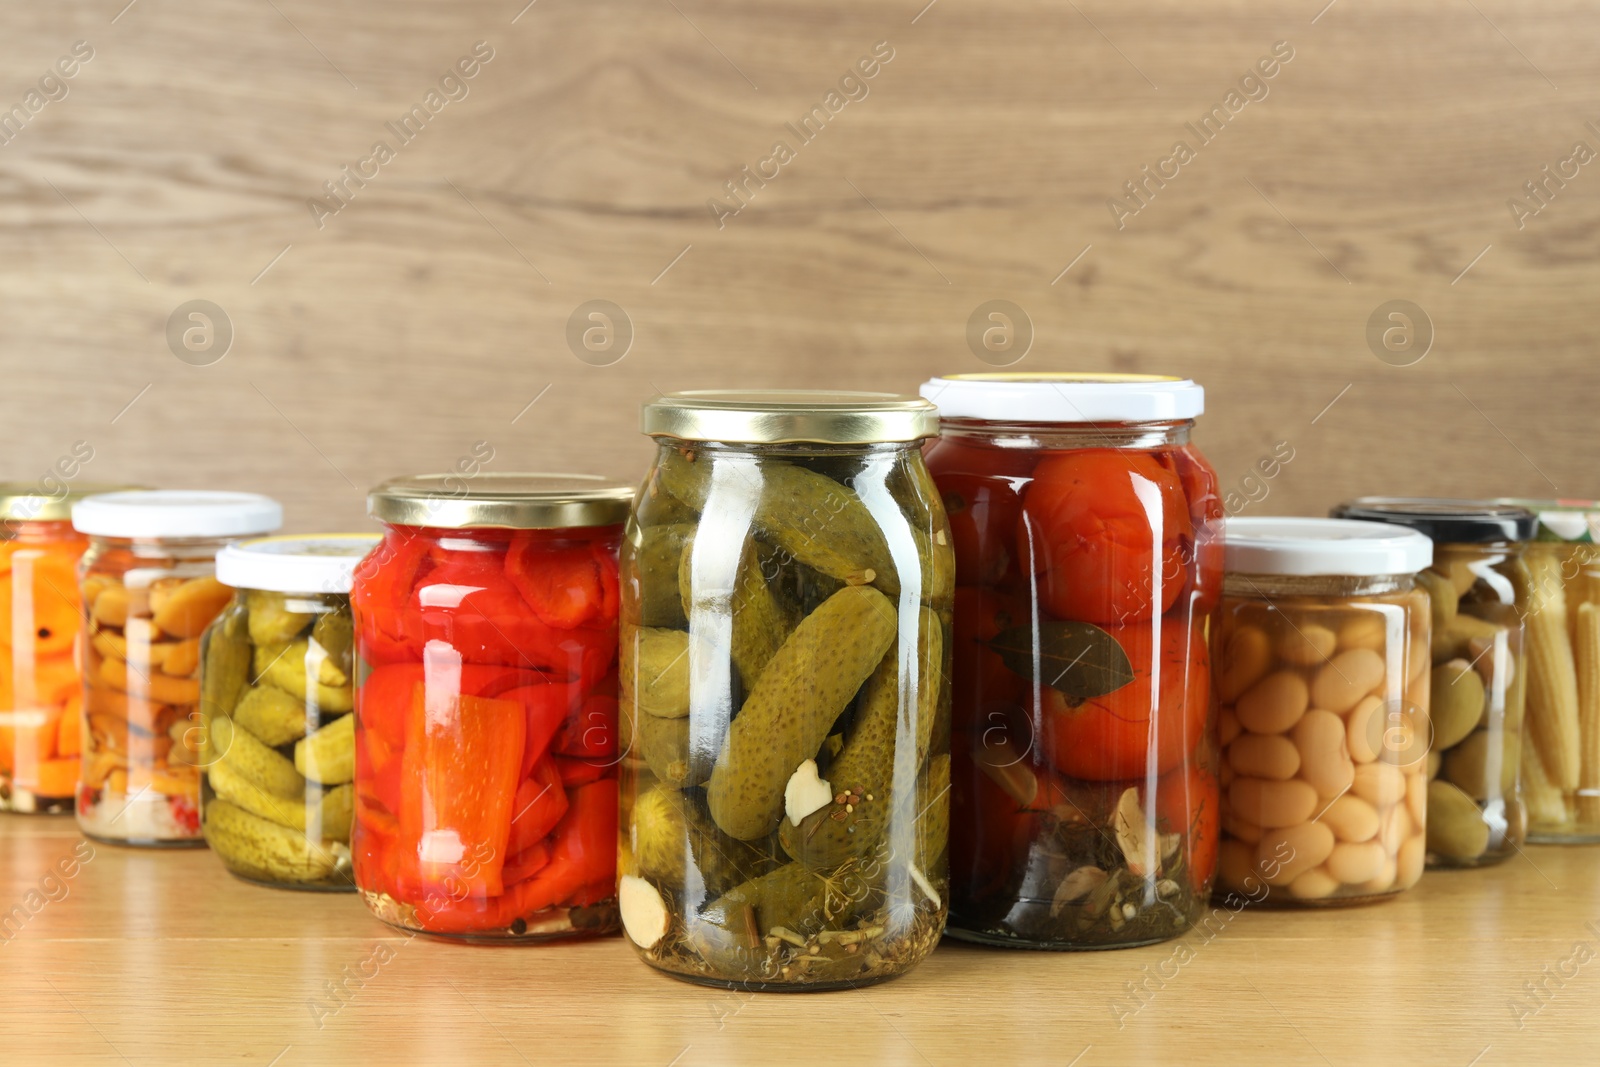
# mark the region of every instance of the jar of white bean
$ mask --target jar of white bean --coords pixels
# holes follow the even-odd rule
[[[1382,524],[1328,519],[1233,518],[1227,521],[1224,594],[1213,648],[1220,709],[1222,825],[1217,891],[1276,904],[1342,904],[1388,896],[1415,885],[1425,867],[1430,666],[1430,603],[1414,575],[1432,562],[1432,542],[1420,533]]]

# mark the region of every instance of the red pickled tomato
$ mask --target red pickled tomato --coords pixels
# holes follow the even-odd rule
[[[1037,460],[1037,453],[1027,450],[1003,449],[954,438],[941,438],[928,448],[926,463],[942,498],[949,520],[956,563],[956,580],[960,585],[990,584],[1021,575],[1017,565],[1015,531],[1022,506],[1021,487]]]
[[[1008,703],[1020,700],[1027,680],[1009,669],[1001,658],[987,646],[1000,632],[1015,626],[1028,624],[1030,618],[1025,597],[969,587],[957,587],[954,592],[952,674],[953,710],[957,724],[975,720],[981,710],[996,702]]]
[[[1181,544],[1194,533],[1180,479],[1148,453],[1114,449],[1088,449],[1047,456],[1037,467],[1023,502],[1024,520],[1017,529],[1018,550],[1025,565],[1043,575],[1041,598],[1044,607],[1057,618],[1104,624],[1133,623],[1166,611],[1175,602],[1184,582],[1163,580],[1163,576],[1181,573]],[[1161,542],[1158,553],[1147,503],[1160,509]]]
[[[1172,452],[1173,463],[1184,489],[1195,533],[1192,554],[1198,565],[1191,568],[1189,589],[1196,593],[1195,610],[1203,613],[1211,610],[1219,601],[1222,587],[1224,546],[1222,527],[1224,508],[1216,473],[1192,445],[1185,445]]]
[[[1134,679],[1115,691],[1072,705],[1058,689],[1044,688],[1043,745],[1056,769],[1073,778],[1100,781],[1144,777],[1152,750],[1158,775],[1182,763],[1203,742],[1210,713],[1209,669],[1202,629],[1179,618],[1161,619],[1160,678],[1152,679],[1154,622],[1106,628],[1128,655]]]
[[[1187,761],[1161,777],[1156,783],[1156,811],[1159,829],[1163,832],[1182,834],[1190,887],[1197,893],[1205,893],[1215,874],[1220,837],[1220,788],[1217,776],[1196,761]]]

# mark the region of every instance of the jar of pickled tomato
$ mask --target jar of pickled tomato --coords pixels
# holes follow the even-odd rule
[[[1226,579],[1216,642],[1223,794],[1218,891],[1256,904],[1343,904],[1391,896],[1414,885],[1423,873],[1427,851],[1429,699],[1432,672],[1430,600],[1415,575],[1433,562],[1433,543],[1420,532],[1384,524],[1333,519],[1242,517],[1227,520]]]
[[[382,542],[357,566],[351,597],[355,626],[355,819],[351,841],[356,886],[375,915],[403,929],[467,940],[530,941],[615,931],[619,922],[616,901],[618,548],[633,488],[585,475],[480,473],[468,480],[454,475],[420,476],[387,481],[369,494],[369,513],[385,525]]]
[[[1194,421],[1203,411],[1203,389],[1188,379],[1142,375],[988,374],[934,378],[921,391],[941,409],[941,435],[926,458],[949,515],[955,551],[950,935],[1002,946],[1080,950],[1146,944],[1179,936],[1197,920],[1210,894],[1219,841],[1217,755],[1207,639],[1221,589],[1221,502],[1214,470],[1189,440]]]
[[[75,650],[81,628],[81,604],[76,575],[78,562],[88,545],[87,538],[73,529],[70,520],[71,506],[83,497],[124,487],[59,484],[56,489],[42,484],[0,484],[0,811],[53,814],[72,811],[81,753],[82,682]]]
[[[236,539],[272,532],[283,522],[279,503],[257,494],[211,491],[132,491],[90,496],[72,507],[73,525],[91,541],[78,569],[85,620],[83,756],[77,794],[77,820],[86,837],[115,843],[148,846],[204,845],[199,820],[199,784],[202,743],[200,663],[202,633],[234,596],[214,575],[216,553]]]

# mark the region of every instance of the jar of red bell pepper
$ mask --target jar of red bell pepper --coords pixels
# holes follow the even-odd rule
[[[455,475],[420,476],[385,482],[369,494],[368,512],[387,526],[381,543],[358,565],[351,594],[356,636],[355,817],[351,844],[356,885],[377,917],[400,928],[470,940],[536,940],[617,930],[614,884],[617,830],[616,747],[617,551],[633,488],[585,475],[480,473],[469,481]]]
[[[1193,421],[1203,410],[1203,389],[1189,380],[1141,375],[991,374],[935,377],[921,391],[941,409],[941,435],[926,457],[950,519],[956,557],[949,927],[955,937],[1004,946],[1064,949],[1121,947],[1175,938],[1199,917],[1210,892],[1219,840],[1216,742],[1207,635],[1221,594],[1221,505],[1214,471],[1188,440]]]

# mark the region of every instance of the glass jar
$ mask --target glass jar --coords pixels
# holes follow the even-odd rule
[[[1179,936],[1198,919],[1210,894],[1219,843],[1217,757],[1207,642],[1221,589],[1221,503],[1214,471],[1188,439],[1195,418],[1203,412],[1203,389],[1189,380],[1141,375],[993,374],[935,378],[921,392],[940,405],[942,437],[929,451],[928,464],[950,516],[956,555],[950,935],[1005,947],[1095,949],[1147,944]]]
[[[1517,789],[1525,706],[1524,618],[1526,614],[1523,545],[1533,534],[1536,517],[1524,508],[1471,501],[1367,497],[1335,507],[1334,517],[1399,524],[1416,530],[1434,541],[1433,565],[1416,576],[1428,593],[1432,618],[1427,846],[1429,867],[1475,867],[1501,862],[1517,851],[1526,838],[1527,815]]]
[[[82,684],[75,651],[82,622],[76,568],[89,541],[71,527],[71,505],[85,496],[123,487],[97,486],[60,486],[0,484],[0,811],[51,814],[71,812],[80,763]]]
[[[255,494],[195,491],[133,491],[91,496],[73,506],[73,525],[91,540],[78,568],[85,622],[82,757],[76,807],[79,826],[89,838],[113,843],[146,846],[204,845],[199,823],[200,647],[202,632],[232,599],[232,590],[214,578],[216,552],[235,539],[272,532],[282,524],[282,509],[276,501]]]
[[[368,512],[386,526],[381,543],[358,565],[351,594],[356,630],[354,876],[372,913],[396,927],[464,940],[525,942],[616,931],[616,669],[618,598],[616,555],[633,490],[584,474],[479,474],[406,477],[382,484],[368,495]]]
[[[1535,540],[1526,546],[1519,593],[1525,608],[1526,714],[1521,763],[1521,794],[1529,816],[1528,841],[1547,844],[1600,844],[1600,544],[1600,501],[1514,500],[1504,502],[1527,507],[1538,515]]]
[[[888,393],[742,392],[669,393],[645,405],[642,429],[658,441],[657,456],[641,488],[623,547],[622,718],[625,744],[620,895],[624,927],[641,959],[688,981],[756,990],[824,989],[865,984],[902,974],[932,951],[944,926],[947,900],[948,665],[953,560],[947,523],[918,446],[938,429],[932,404]]]
[[[1222,837],[1217,888],[1226,896],[1252,903],[1341,904],[1380,898],[1407,889],[1422,876],[1426,853],[1430,613],[1428,596],[1414,575],[1433,561],[1433,543],[1422,534],[1388,525],[1333,519],[1228,518],[1224,593],[1215,648],[1222,751]]]
[[[275,887],[320,890],[353,890],[349,842],[354,809],[353,624],[349,596],[354,566],[380,539],[372,533],[262,538],[228,545],[217,556],[217,579],[235,590],[232,601],[207,629],[201,642],[201,822],[206,841],[230,872],[244,880]]]

